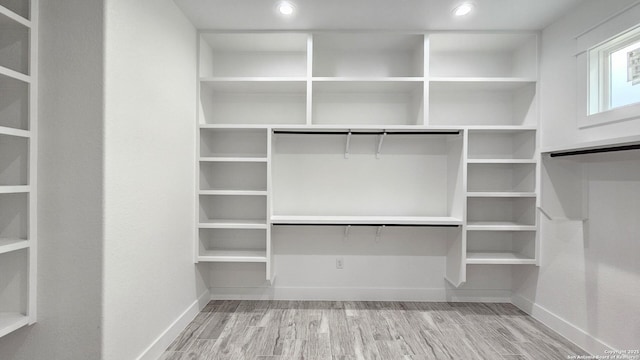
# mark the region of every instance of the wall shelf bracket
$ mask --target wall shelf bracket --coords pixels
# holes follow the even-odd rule
[[[379,159],[384,139],[387,134],[387,133],[385,130],[379,137],[378,145],[376,155],[376,159]]]
[[[348,239],[350,230],[351,229],[351,225],[346,225],[344,231],[343,241],[346,241]]]
[[[348,133],[347,132],[347,137],[345,147],[345,152],[344,156],[346,160],[347,159],[349,158],[350,144],[352,133],[350,129]]]
[[[382,225],[378,227],[377,230],[375,239],[377,243],[380,240],[382,231],[386,226],[387,225]]]

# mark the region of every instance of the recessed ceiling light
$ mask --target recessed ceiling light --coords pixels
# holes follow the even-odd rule
[[[473,10],[475,6],[471,3],[467,2],[461,4],[454,8],[453,13],[455,16],[460,17],[470,14]]]
[[[291,16],[294,12],[295,8],[293,4],[287,1],[283,1],[279,3],[278,2],[277,8],[279,13],[286,16]]]

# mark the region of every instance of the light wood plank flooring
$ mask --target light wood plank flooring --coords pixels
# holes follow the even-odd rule
[[[271,301],[212,301],[206,307],[170,346],[160,360],[246,359],[269,360],[317,359],[338,360],[365,359],[453,359],[524,360],[567,359],[567,355],[587,355],[586,353],[510,304],[472,303],[367,302]]]

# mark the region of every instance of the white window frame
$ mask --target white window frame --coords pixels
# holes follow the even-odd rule
[[[640,1],[621,11],[576,37],[577,43],[577,85],[578,89],[576,102],[577,106],[577,128],[584,128],[625,121],[640,120],[640,102],[594,113],[592,104],[598,109],[607,109],[610,101],[608,81],[609,71],[609,56],[603,62],[603,54],[610,54],[633,42],[640,40],[640,25],[637,20],[640,16]],[[591,58],[592,50],[597,48],[621,36],[620,41],[613,41],[610,47],[602,47],[599,52],[598,57]],[[630,34],[626,39],[625,34]]]
[[[599,113],[615,110],[622,107],[611,108],[611,96],[610,92],[611,86],[611,68],[610,60],[612,54],[634,43],[640,42],[640,26],[637,27],[615,37],[598,46],[594,47],[589,50],[589,74],[590,78],[589,85],[589,116],[595,115]],[[640,103],[640,99],[635,103],[626,106],[633,106]]]

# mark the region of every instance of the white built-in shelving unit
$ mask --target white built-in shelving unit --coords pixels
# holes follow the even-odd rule
[[[271,232],[273,226],[335,226],[394,226],[453,227],[447,258],[446,279],[457,287],[466,281],[467,265],[503,265],[538,264],[537,215],[539,172],[537,93],[537,35],[530,33],[472,33],[450,32],[418,33],[348,32],[295,33],[291,32],[204,32],[200,34],[198,142],[198,204],[199,218],[195,257],[197,262],[265,262],[267,280],[273,279]]]
[[[36,322],[36,273],[37,269],[36,202],[37,102],[37,0],[0,0],[0,338],[24,326]]]

